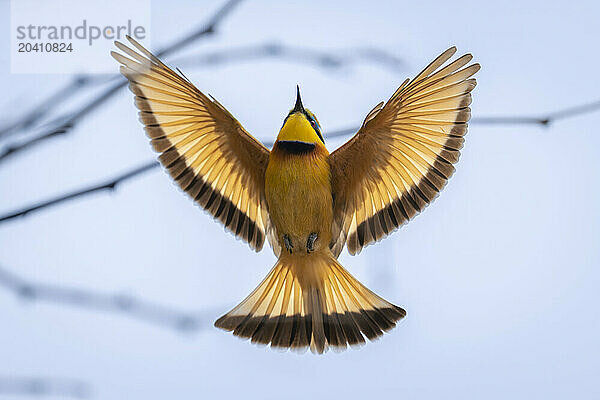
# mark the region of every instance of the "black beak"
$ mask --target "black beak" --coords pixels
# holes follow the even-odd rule
[[[297,84],[297,97],[295,105],[293,110],[292,111],[293,113],[300,112],[304,113],[305,111],[301,100],[299,87]]]

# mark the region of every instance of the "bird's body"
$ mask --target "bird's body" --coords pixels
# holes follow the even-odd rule
[[[173,71],[135,41],[128,38],[139,53],[118,42],[116,46],[130,58],[114,52],[113,57],[122,64],[121,71],[129,80],[142,121],[161,162],[184,191],[229,230],[258,251],[268,239],[278,260],[267,276],[249,296],[214,324],[218,327],[255,342],[283,348],[302,349],[309,347],[320,354],[330,346],[340,349],[376,338],[395,326],[396,322],[405,316],[405,311],[376,295],[351,276],[336,260],[345,245],[352,255],[390,233],[412,218],[434,199],[453,172],[470,116],[471,91],[476,85],[471,77],[479,68],[478,63],[465,67],[472,57],[467,54],[444,66],[457,49],[451,48],[438,57],[411,81],[406,80],[386,104],[380,103],[369,112],[357,134],[343,146],[330,154],[327,149],[316,117],[302,105],[298,89],[296,104],[287,116],[271,151],[255,140],[221,104],[196,89],[186,77]]]
[[[280,246],[290,253],[304,255],[315,250],[327,247],[331,239],[331,229],[333,217],[333,203],[331,185],[331,175],[329,161],[329,153],[322,142],[308,142],[297,140],[277,140],[270,154],[265,176],[265,192],[271,220],[275,228]],[[298,130],[296,136],[300,138],[303,130],[314,129],[306,122],[299,121],[289,128]],[[316,238],[312,249],[307,248],[308,240],[311,234]],[[286,234],[291,243],[292,248],[286,249],[290,243],[286,244],[284,238]],[[301,116],[292,116],[300,120]]]

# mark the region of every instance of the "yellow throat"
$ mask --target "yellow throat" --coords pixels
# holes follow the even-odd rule
[[[293,141],[317,144],[324,144],[320,129],[320,126],[316,118],[313,113],[303,107],[300,95],[299,88],[297,88],[297,97],[295,105],[286,118],[277,138],[278,141]]]

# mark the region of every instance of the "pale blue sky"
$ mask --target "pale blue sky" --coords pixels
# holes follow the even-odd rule
[[[424,213],[390,237],[353,258],[344,251],[340,262],[373,290],[407,310],[408,316],[392,332],[360,349],[320,356],[283,353],[251,345],[212,327],[213,320],[239,302],[262,278],[276,261],[269,247],[257,255],[231,236],[180,193],[163,172],[156,170],[126,185],[112,195],[103,194],[0,225],[0,264],[30,279],[103,291],[128,293],[187,310],[207,310],[206,330],[189,336],[120,316],[39,303],[28,305],[0,290],[0,376],[66,376],[89,382],[95,399],[300,398],[328,396],[356,398],[391,396],[406,399],[463,399],[598,398],[599,361],[600,193],[598,186],[600,113],[560,121],[546,129],[522,126],[471,126],[456,173],[438,199]],[[225,21],[218,36],[192,46],[180,55],[273,40],[326,50],[378,46],[404,59],[406,70],[396,74],[364,63],[335,72],[273,60],[183,71],[199,88],[214,95],[258,138],[273,139],[293,101],[295,84],[301,84],[304,103],[316,113],[325,131],[360,123],[372,106],[391,95],[403,79],[413,75],[448,46],[457,45],[459,53],[470,52],[481,65],[472,108],[474,116],[542,113],[598,99],[598,47],[600,7],[597,2],[349,2],[308,2],[246,1]],[[130,93],[124,91],[62,139],[56,139],[0,167],[0,213],[109,176],[154,157],[138,121]],[[68,81],[68,75],[9,75],[8,37],[0,37],[0,81],[5,93],[0,100],[0,123]],[[190,1],[152,4],[152,44],[155,49],[186,33],[208,17],[222,1]],[[0,12],[7,24],[9,2],[0,2]],[[331,140],[330,151],[343,142]]]

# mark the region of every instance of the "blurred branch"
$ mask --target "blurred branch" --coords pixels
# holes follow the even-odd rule
[[[6,146],[0,153],[0,162],[13,154],[23,150],[29,148],[33,147],[41,142],[51,138],[65,134],[73,125],[66,123],[57,128],[49,131],[40,136],[34,138],[20,144]]]
[[[384,50],[370,47],[338,51],[324,50],[295,46],[291,46],[276,42],[270,42],[262,44],[249,45],[192,56],[184,57],[172,60],[171,63],[181,67],[203,65],[209,65],[213,66],[257,60],[270,59],[288,60],[297,63],[304,63],[327,69],[337,69],[347,65],[361,61],[373,64],[378,64],[395,72],[404,69],[404,64],[402,60]]]
[[[401,70],[405,69],[405,65],[403,61],[399,58],[381,49],[372,47],[362,47],[355,50],[357,55],[357,56],[366,60],[369,60],[374,63],[377,63],[391,70]]]
[[[129,295],[119,294],[110,295],[91,291],[54,285],[34,283],[26,280],[0,266],[0,288],[12,292],[21,299],[29,301],[42,301],[99,311],[119,313],[140,320],[158,325],[166,326],[170,328],[188,332],[197,331],[204,328],[206,323],[206,318],[197,314],[187,313],[168,307],[137,299]]]
[[[96,192],[107,190],[114,190],[119,183],[130,179],[151,169],[157,168],[159,164],[155,161],[150,161],[143,164],[123,174],[109,180],[105,182],[83,188],[21,209],[4,215],[0,216],[0,224],[7,221],[76,198],[81,197]],[[582,105],[567,108],[550,113],[542,117],[476,117],[471,120],[471,124],[503,125],[510,124],[532,124],[546,126],[555,121],[582,114],[594,112],[600,110],[600,100]],[[358,129],[354,127],[335,131],[329,133],[324,137],[329,138],[348,136],[354,134]],[[264,144],[269,148],[273,145],[273,141],[265,141]]]
[[[127,85],[127,80],[121,77],[118,81],[110,86],[96,97],[69,116],[62,122],[58,126],[54,126],[32,139],[28,140],[16,145],[10,145],[0,153],[0,162],[5,160],[10,156],[31,148],[46,140],[58,136],[57,132],[64,134],[92,111],[112,97],[116,92]],[[209,35],[214,33],[218,25],[231,11],[241,0],[229,0],[200,28],[155,53],[158,57],[163,57],[176,51],[204,36]]]
[[[591,113],[600,110],[600,100],[592,102],[562,109],[548,114],[544,116],[536,117],[521,117],[509,116],[487,117],[476,117],[471,120],[472,123],[489,124],[534,124],[544,126],[546,126],[558,120],[564,119],[583,114]]]
[[[64,119],[58,126],[48,130],[41,134],[33,138],[16,145],[8,145],[0,154],[0,163],[9,157],[20,152],[33,147],[46,140],[66,133],[76,125],[79,121],[106,101],[115,93],[125,85],[127,81],[119,78],[118,82],[112,84],[99,95],[76,112]]]
[[[188,35],[158,51],[155,55],[158,57],[163,57],[177,51],[202,37],[215,33],[218,26],[227,16],[242,0],[229,0],[221,7],[205,25]]]
[[[90,390],[88,385],[83,382],[75,380],[58,379],[52,378],[20,378],[0,377],[0,395],[38,396],[54,396],[80,398],[85,398],[89,397]]]
[[[91,76],[85,75],[87,76],[78,76],[74,78],[68,83],[49,96],[16,121],[0,129],[0,138],[5,137],[17,131],[27,129],[31,127],[49,113],[52,109],[65,100],[76,93],[81,89],[92,81]]]
[[[117,185],[125,181],[156,167],[159,165],[157,161],[151,161],[106,181],[77,190],[49,200],[44,201],[15,212],[0,217],[0,223],[17,217],[24,216],[37,210],[55,205],[72,199],[88,195],[96,192],[105,191],[112,191],[116,189]]]

